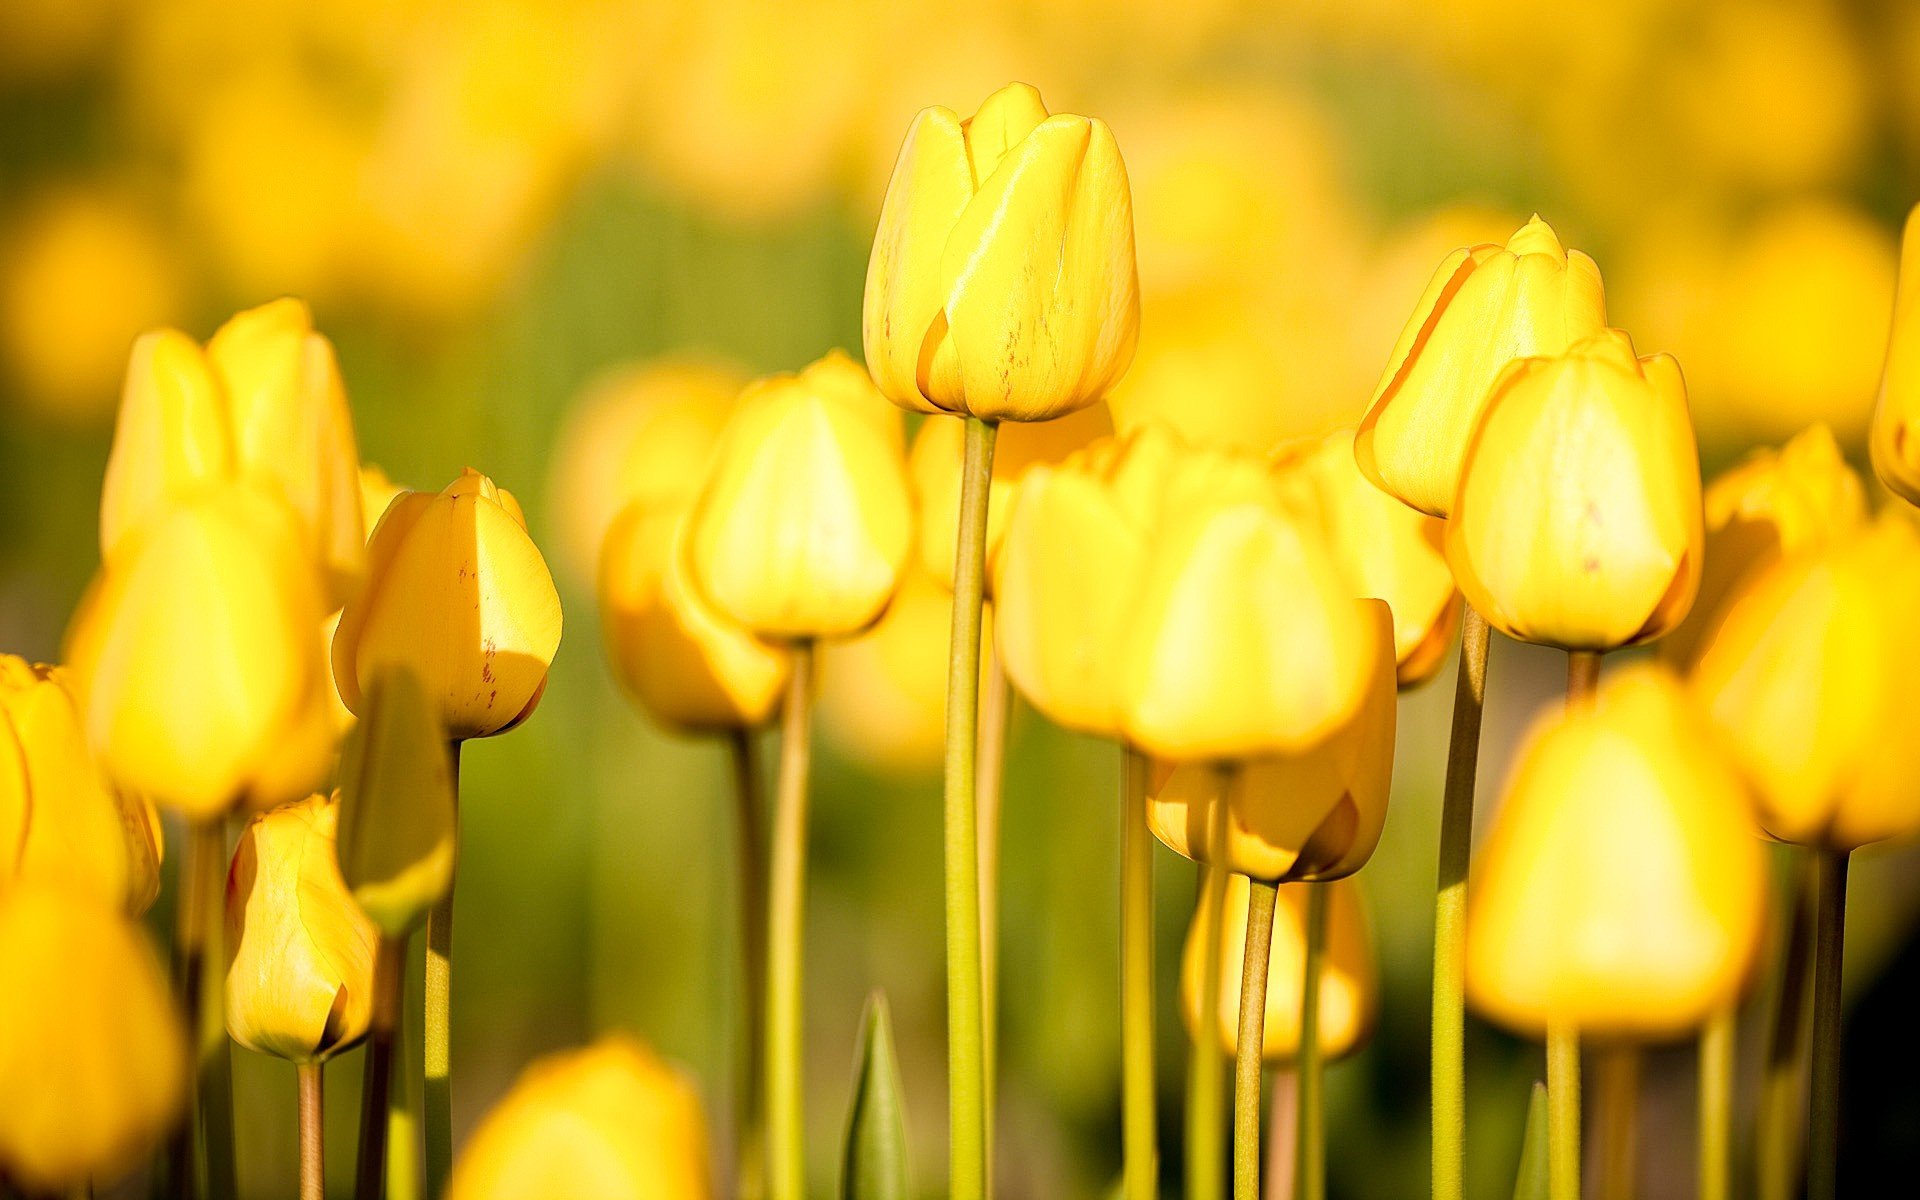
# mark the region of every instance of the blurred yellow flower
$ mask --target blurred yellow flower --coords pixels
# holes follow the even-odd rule
[[[953,607],[951,592],[921,570],[911,570],[881,621],[860,636],[829,646],[823,655],[816,709],[822,734],[847,758],[883,772],[905,775],[938,769],[943,760],[949,642]],[[993,637],[994,611],[990,605],[983,614],[983,646]]]
[[[1901,513],[1888,512],[1872,525],[1783,559],[1757,576],[1729,603],[1699,657],[1692,679],[1696,694],[1755,791],[1761,828],[1778,840],[1846,849],[1920,829],[1920,739],[1911,738],[1911,683],[1920,667],[1920,637],[1912,618],[1920,599],[1920,537]]]
[[[895,403],[917,411],[967,414],[989,420],[1047,420],[1096,402],[1122,377],[1133,355],[1139,311],[1131,205],[1125,167],[1106,123],[1070,114],[1050,115],[1033,87],[1012,83],[994,94],[966,121],[944,106],[923,110],[908,133],[883,205],[868,271],[863,321],[866,355],[877,386]]]
[[[360,469],[359,480],[363,521],[362,537],[364,541],[371,541],[373,532],[386,510],[397,497],[411,490],[393,482],[381,467],[371,464],[363,464]]]
[[[1682,1036],[1737,1000],[1752,973],[1765,925],[1766,869],[1739,779],[1706,736],[1679,683],[1663,669],[1637,665],[1622,669],[1603,682],[1591,707],[1549,713],[1535,723],[1519,753],[1492,829],[1477,857],[1467,914],[1467,995],[1476,1010],[1507,1027],[1538,1038],[1547,1026],[1563,1024],[1600,1037],[1660,1038]]]
[[[1914,426],[1920,422],[1920,205],[1907,216],[1901,247],[1898,288],[1895,295],[1891,331],[1871,426],[1870,447],[1875,473],[1888,488],[1911,503],[1920,504],[1920,439]]]
[[[1356,458],[1362,471],[1380,487],[1419,510],[1439,517],[1450,514],[1472,436],[1493,384],[1509,362],[1532,355],[1554,355],[1605,327],[1604,293],[1597,265],[1582,252],[1565,250],[1552,228],[1535,216],[1502,246],[1482,245],[1455,250],[1439,265],[1398,339],[1355,438]]]
[[[91,1181],[110,1182],[135,1166],[171,1127],[184,1101],[188,1062],[186,1038],[159,962],[140,928],[99,897],[43,883],[25,883],[0,891],[0,961],[6,964],[8,985],[0,991],[0,1089],[9,1099],[0,1109],[0,1167],[13,1183],[33,1191],[59,1194],[82,1188]]]
[[[466,1143],[453,1172],[447,1200],[642,1200],[707,1200],[714,1193],[709,1175],[707,1126],[698,1095],[688,1079],[631,1037],[614,1033],[583,1049],[550,1055],[528,1066],[508,1093],[481,1120]]]
[[[1691,607],[1700,576],[1703,538],[1698,458],[1678,364],[1668,355],[1637,359],[1626,334],[1613,330],[1580,341],[1559,356],[1523,359],[1507,369],[1494,387],[1467,452],[1446,534],[1447,559],[1465,597],[1495,628],[1517,639],[1574,649],[1603,651],[1659,637],[1679,622]]]
[[[394,669],[373,678],[363,700],[365,714],[343,749],[339,778],[338,832],[333,847],[340,880],[362,912],[388,937],[404,938],[452,886],[457,847],[457,797],[451,757],[437,704],[410,670]]]
[[[359,715],[367,681],[391,667],[410,669],[438,704],[449,739],[462,740],[505,732],[531,714],[545,687],[549,667],[560,642],[562,621],[559,599],[543,558],[527,533],[525,517],[512,494],[470,468],[440,493],[405,492],[390,505],[371,538],[367,584],[345,607],[332,646],[333,671],[342,701]]]
[[[1320,978],[1318,1042],[1324,1059],[1337,1060],[1359,1049],[1372,1031],[1378,1007],[1377,971],[1370,927],[1360,887],[1350,879],[1312,886],[1327,887],[1327,933]],[[1210,1028],[1201,1007],[1205,973],[1205,944],[1211,910],[1204,897],[1189,926],[1181,959],[1181,1012],[1189,1037],[1196,1043],[1212,1037],[1227,1057],[1235,1056],[1238,1044],[1238,1013],[1246,948],[1250,887],[1246,877],[1232,873],[1227,878],[1218,1006]],[[1298,1054],[1301,1043],[1301,1012],[1304,994],[1306,884],[1278,888],[1268,970],[1262,1057],[1267,1062],[1287,1062]]]
[[[254,816],[242,831],[228,875],[225,905],[228,956],[225,980],[227,1029],[235,1041],[248,1048],[299,1063],[319,1061],[356,1043],[368,1031],[377,930],[348,892],[334,857],[339,801],[317,794]]]
[[[903,577],[912,549],[914,516],[899,415],[884,404],[859,366],[836,350],[795,375],[777,375],[754,384],[742,397],[717,449],[706,483],[687,519],[686,550],[693,584],[718,612],[758,635],[773,638],[836,637],[864,630],[880,617]]]

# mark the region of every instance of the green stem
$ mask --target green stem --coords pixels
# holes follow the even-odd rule
[[[1304,949],[1299,1049],[1297,1061],[1298,1081],[1297,1200],[1323,1200],[1325,1193],[1325,1150],[1323,1100],[1324,1059],[1321,1052],[1320,1015],[1321,978],[1324,966],[1328,919],[1327,885],[1307,882]]]
[[[1596,1184],[1597,1200],[1631,1200],[1637,1193],[1637,1114],[1641,1056],[1637,1046],[1623,1043],[1606,1046],[1595,1052],[1595,1067],[1598,1110],[1598,1170]]]
[[[211,889],[206,913],[205,952],[209,968],[201,979],[199,1098],[206,1195],[212,1200],[234,1200],[238,1195],[232,1083],[232,1043],[225,1020],[226,966],[224,892],[230,859],[226,836],[225,819],[212,823],[211,838],[200,860],[207,875],[202,885]]]
[[[976,785],[982,943],[982,1018],[984,1110],[989,1114],[997,1112],[998,885],[1000,854],[1000,829],[1005,742],[1011,706],[1011,689],[994,648],[984,645],[986,686],[981,698]],[[990,1139],[987,1145],[987,1179],[992,1179],[994,1148]]]
[[[1837,1186],[1842,1032],[1842,991],[1845,909],[1849,856],[1847,851],[1821,848],[1815,858],[1816,900],[1814,951],[1812,1052],[1807,1150],[1807,1200],[1834,1200]]]
[[[1549,1116],[1549,1195],[1552,1200],[1579,1200],[1581,1189],[1581,1111],[1580,1050],[1577,1028],[1555,1024],[1548,1027],[1546,1049]]]
[[[379,938],[373,976],[373,994],[364,1062],[359,1143],[354,1196],[358,1200],[380,1200],[386,1169],[390,1128],[389,1101],[391,1090],[396,1029],[405,977],[407,940],[382,934]]]
[[[1234,1200],[1260,1200],[1261,1103],[1267,983],[1277,889],[1272,883],[1252,879],[1250,883],[1247,931],[1244,946],[1235,1052],[1234,1097]]]
[[[1225,936],[1224,910],[1227,874],[1224,864],[1227,854],[1227,803],[1233,777],[1230,771],[1220,772],[1216,800],[1210,809],[1207,859],[1201,864],[1199,909],[1203,922],[1203,961],[1200,990],[1201,1027],[1190,1048],[1186,1103],[1186,1200],[1221,1200],[1224,1193],[1223,1148],[1223,1057],[1219,1047],[1220,995]]]
[[[325,1200],[323,1123],[323,1084],[322,1063],[316,1061],[297,1064],[298,1101],[297,1106],[299,1165],[299,1200]]]
[[[1475,785],[1490,632],[1484,618],[1470,605],[1465,605],[1441,818],[1435,910],[1435,933],[1431,1030],[1432,1200],[1462,1200],[1464,1182],[1465,1095],[1464,1090],[1464,1028],[1465,887],[1470,863]]]
[[[989,485],[997,425],[968,416],[966,420],[949,657],[944,785],[944,854],[949,1063],[950,1159],[949,1182],[951,1200],[981,1200],[989,1194],[988,1161],[990,1115],[987,1109],[981,935],[980,874],[975,766],[978,743],[978,688]]]
[[[736,857],[739,890],[742,1018],[740,1025],[741,1048],[737,1061],[736,1107],[736,1194],[740,1200],[762,1200],[765,1194],[763,1083],[764,1079],[767,918],[767,873],[765,835],[754,730],[739,728],[729,738],[734,777]]]
[[[180,1122],[169,1142],[167,1152],[168,1194],[187,1200],[200,1196],[199,1134],[204,1132],[205,1115],[201,1100],[209,1085],[216,1043],[225,1040],[223,1007],[224,989],[209,986],[209,973],[224,983],[224,973],[210,973],[207,968],[210,955],[209,933],[219,928],[214,919],[226,865],[224,823],[220,817],[192,824],[180,875],[181,896],[177,902],[173,970],[176,1002],[195,1040],[196,1072],[187,1118]],[[216,1020],[220,1022],[216,1036],[209,1036]]]
[[[1731,1116],[1735,1060],[1736,1010],[1731,1004],[1710,1018],[1701,1035],[1699,1048],[1698,1131],[1699,1200],[1731,1200],[1730,1172]]]
[[[1151,838],[1145,819],[1149,761],[1143,753],[1129,745],[1123,748],[1121,799],[1121,975],[1123,1146],[1124,1200],[1153,1200],[1157,1189],[1158,1163],[1155,1126],[1154,1065],[1153,863]]]
[[[768,1194],[774,1200],[804,1200],[807,1191],[804,1113],[804,945],[812,689],[815,648],[811,641],[800,641],[793,646],[793,665],[782,721],[781,749],[776,787],[767,924],[768,936],[766,1020],[766,1163]]]
[[[1795,1200],[1799,1193],[1801,1157],[1805,1125],[1802,1119],[1803,1082],[1809,1026],[1808,1013],[1811,986],[1814,891],[1810,851],[1794,849],[1790,874],[1791,910],[1762,1083],[1754,1146],[1759,1200]]]
[[[446,891],[429,912],[426,928],[426,955],[423,992],[424,1154],[425,1187],[428,1197],[443,1196],[452,1166],[451,1059],[451,1009],[454,884],[450,877]],[[449,742],[450,765],[458,797],[461,742]]]

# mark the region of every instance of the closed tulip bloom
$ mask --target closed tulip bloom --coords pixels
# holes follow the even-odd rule
[[[1326,941],[1319,986],[1318,1041],[1323,1059],[1340,1059],[1361,1047],[1373,1029],[1378,1005],[1378,982],[1371,931],[1359,885],[1345,879],[1328,887]],[[1181,958],[1181,1013],[1189,1036],[1195,1042],[1212,1037],[1229,1059],[1237,1053],[1239,1009],[1247,932],[1250,889],[1246,877],[1233,873],[1227,878],[1218,1006],[1211,1026],[1202,1010],[1207,924],[1212,909],[1203,900],[1190,923]],[[1306,888],[1295,885],[1278,889],[1268,970],[1262,1057],[1266,1062],[1285,1062],[1297,1057],[1301,1043],[1301,1015],[1304,992]]]
[[[551,1055],[528,1066],[508,1093],[483,1118],[462,1149],[448,1192],[448,1200],[572,1200],[590,1196],[600,1200],[706,1200],[714,1194],[708,1171],[708,1135],[699,1097],[690,1081],[631,1037],[614,1033],[583,1049]]]
[[[1724,607],[1743,590],[1746,583],[1784,556],[1843,537],[1859,528],[1866,518],[1865,490],[1859,477],[1847,463],[1830,429],[1821,423],[1808,428],[1777,449],[1763,446],[1707,484],[1704,498],[1704,555],[1698,595],[1686,619],[1658,643],[1662,658],[1681,669],[1692,665]]]
[[[1043,421],[1098,401],[1124,375],[1136,345],[1139,307],[1131,197],[1124,164],[1109,127],[1099,119],[1049,113],[1033,87],[1012,83],[989,97],[970,119],[938,106],[921,111],[906,137],[883,203],[868,269],[863,315],[865,353],[879,390],[907,409],[968,415],[991,421]]]
[[[332,846],[340,879],[366,917],[390,938],[402,938],[419,925],[452,885],[457,849],[457,801],[451,761],[437,703],[410,671],[395,668],[373,679],[364,699],[365,712],[343,749],[340,772],[337,835]]]
[[[1875,473],[1889,489],[1909,502],[1920,505],[1920,437],[1916,436],[1916,425],[1920,425],[1920,205],[1909,213],[1904,230],[1891,330],[1870,431],[1870,452]]]
[[[1420,511],[1442,517],[1450,515],[1472,436],[1493,384],[1510,361],[1531,356],[1556,355],[1606,327],[1604,292],[1598,268],[1586,254],[1565,249],[1552,229],[1536,215],[1502,246],[1486,244],[1456,250],[1440,264],[1399,337],[1354,441],[1355,455],[1360,469],[1379,487]]]
[[[784,646],[761,639],[715,610],[689,582],[683,541],[684,513],[677,508],[659,512],[638,501],[614,519],[602,550],[599,587],[603,634],[616,676],[652,718],[668,728],[690,733],[759,726],[776,712],[791,670],[790,654]]]
[[[1239,875],[1270,882],[1326,881],[1347,876],[1364,865],[1377,845],[1384,823],[1391,781],[1397,713],[1391,618],[1383,601],[1357,601],[1376,651],[1362,706],[1334,733],[1302,751],[1254,758],[1234,772],[1225,808],[1227,858],[1221,866]],[[1214,764],[1156,764],[1148,789],[1147,824],[1167,847],[1196,862],[1210,863],[1214,822],[1221,818],[1221,776]]]
[[[200,821],[239,806],[263,808],[309,793],[330,768],[336,731],[329,711],[318,631],[321,625],[317,582],[293,514],[277,497],[254,486],[226,484],[203,489],[142,528],[95,580],[70,630],[68,656],[84,706],[88,735],[114,783]]]
[[[1553,712],[1536,722],[1519,754],[1492,829],[1478,855],[1467,915],[1467,994],[1477,1011],[1510,1028],[1537,1037],[1552,1023],[1604,1037],[1663,1038],[1683,1035],[1737,1000],[1752,972],[1765,923],[1766,867],[1739,778],[1712,745],[1678,681],[1662,668],[1634,665],[1607,678],[1590,708]]]
[[[181,1111],[187,1078],[187,1045],[182,1023],[169,996],[165,975],[143,932],[113,906],[88,893],[49,883],[29,882],[0,891],[0,961],[6,964],[7,986],[0,990],[0,1095],[0,1171],[26,1190],[60,1195],[95,1180],[108,1182],[130,1170],[159,1142]]]
[[[447,736],[459,740],[498,734],[523,721],[537,705],[562,634],[559,597],[544,560],[528,534],[524,515],[512,494],[470,468],[440,493],[406,493],[393,501],[371,537],[366,585],[345,607],[332,646],[333,669],[341,698],[355,715],[361,714],[366,680],[392,667],[410,670],[439,705]]]
[[[321,794],[256,815],[242,832],[229,872],[226,899],[227,946],[226,1015],[228,1032],[241,1045],[297,1063],[320,1061],[358,1041],[368,1031],[377,930],[349,893],[334,859],[339,803]]]
[[[786,639],[845,636],[876,622],[904,576],[912,548],[914,516],[898,413],[886,411],[858,365],[836,351],[799,373],[762,380],[744,394],[716,452],[705,486],[688,517],[686,550],[693,583],[717,612],[762,637]]]
[[[1562,356],[1522,360],[1505,373],[1493,392],[1466,458],[1456,505],[1446,531],[1447,558],[1466,600],[1494,627],[1514,638],[1576,650],[1605,651],[1659,637],[1679,623],[1693,603],[1703,560],[1702,502],[1697,452],[1678,366],[1664,354],[1637,360],[1625,333],[1610,331],[1579,343]]]
[[[1899,514],[1889,514],[1849,536],[1782,560],[1765,571],[1731,601],[1705,645],[1692,677],[1696,695],[1754,790],[1762,829],[1779,840],[1843,850],[1920,830],[1920,741],[1912,737],[1911,683],[1920,667],[1920,636],[1912,620],[1920,601],[1920,537]]]

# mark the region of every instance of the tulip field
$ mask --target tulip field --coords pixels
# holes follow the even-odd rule
[[[1920,12],[1897,0],[1631,0],[1558,12],[1509,0],[1246,7],[1050,1],[942,13],[848,0],[802,2],[11,0],[0,11],[0,626],[0,1200],[1361,1200],[1816,1200],[1907,1195],[1920,1168],[1920,716]]]

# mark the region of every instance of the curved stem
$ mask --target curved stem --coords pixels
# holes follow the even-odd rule
[[[1201,864],[1199,910],[1203,920],[1203,961],[1200,992],[1201,1031],[1190,1046],[1186,1104],[1186,1200],[1220,1200],[1224,1192],[1222,1082],[1224,1064],[1218,1034],[1225,935],[1224,909],[1227,873],[1224,867],[1207,864],[1225,862],[1227,842],[1227,804],[1234,773],[1224,770],[1218,773],[1217,798],[1210,811],[1207,860]]]
[[[742,728],[733,730],[729,739],[734,778],[736,859],[740,929],[741,993],[740,1050],[737,1057],[736,1110],[736,1194],[740,1200],[761,1200],[765,1193],[763,1081],[765,1077],[764,1004],[766,993],[767,895],[765,825],[757,762],[755,731]]]
[[[1131,745],[1123,748],[1121,799],[1121,975],[1123,1150],[1124,1200],[1152,1200],[1156,1194],[1158,1170],[1154,1102],[1153,842],[1144,818],[1149,760]]]
[[[323,1083],[322,1064],[316,1061],[297,1064],[298,1100],[299,1192],[300,1200],[325,1200],[323,1124]]]
[[[986,644],[981,651],[985,664],[985,689],[980,699],[976,783],[977,832],[980,864],[980,901],[982,940],[982,1018],[984,1110],[991,1115],[997,1111],[998,891],[1002,794],[1006,733],[1011,711],[1011,689],[994,648]],[[987,1178],[992,1178],[994,1148],[990,1139],[987,1144]]]
[[[1811,980],[1814,893],[1811,851],[1794,849],[1790,874],[1791,910],[1762,1083],[1754,1145],[1759,1200],[1797,1200],[1805,1125],[1801,1119]]]
[[[1734,1079],[1737,1010],[1731,1004],[1710,1018],[1700,1037],[1699,1056],[1698,1116],[1699,1200],[1731,1200],[1730,1170],[1731,1114]]]
[[[1596,1190],[1599,1200],[1631,1200],[1637,1193],[1637,1114],[1640,1073],[1640,1048],[1625,1043],[1606,1046],[1596,1051],[1595,1073],[1598,1096],[1598,1170]]]
[[[424,1160],[426,1194],[431,1197],[443,1196],[452,1165],[451,1077],[450,1073],[452,958],[454,905],[454,883],[451,877],[446,891],[429,912],[426,929],[426,955],[423,992]],[[456,797],[458,793],[461,742],[448,743]]]
[[[815,650],[812,641],[800,641],[793,646],[793,667],[783,713],[781,748],[775,800],[767,926],[768,938],[766,1020],[766,1167],[771,1200],[805,1200],[806,1168],[804,1113],[804,944],[812,690]]]
[[[1464,1027],[1465,886],[1470,865],[1474,796],[1490,634],[1484,618],[1470,605],[1465,605],[1441,817],[1435,909],[1435,933],[1431,1024],[1432,1200],[1462,1200],[1464,1181],[1465,1098],[1464,1093]]]
[[[1552,1200],[1579,1200],[1581,1189],[1581,1087],[1578,1031],[1570,1026],[1555,1024],[1548,1027],[1546,1049],[1549,1116],[1549,1194]]]
[[[1234,1104],[1234,1200],[1260,1200],[1261,1102],[1267,983],[1277,889],[1273,883],[1255,880],[1249,883],[1249,905],[1242,966],[1238,1024],[1235,1045]]]
[[[987,1109],[981,939],[980,875],[975,768],[978,743],[979,660],[989,491],[996,425],[969,416],[966,420],[949,657],[944,785],[944,838],[950,1152],[949,1188],[952,1200],[980,1200],[989,1194],[988,1161],[990,1115]]]
[[[1325,1151],[1323,1101],[1323,1062],[1320,1033],[1320,1000],[1328,921],[1327,885],[1307,882],[1303,971],[1298,1068],[1299,1131],[1297,1138],[1298,1172],[1297,1200],[1323,1200],[1325,1193]]]
[[[395,1038],[406,965],[406,939],[380,934],[374,969],[372,1002],[364,1061],[358,1154],[354,1193],[356,1200],[380,1200],[386,1173],[390,1122],[389,1111]]]
[[[1833,1200],[1837,1186],[1842,1030],[1842,989],[1845,910],[1849,854],[1844,850],[1820,849],[1815,860],[1816,898],[1813,986],[1812,1060],[1807,1149],[1808,1161],[1807,1200]]]

